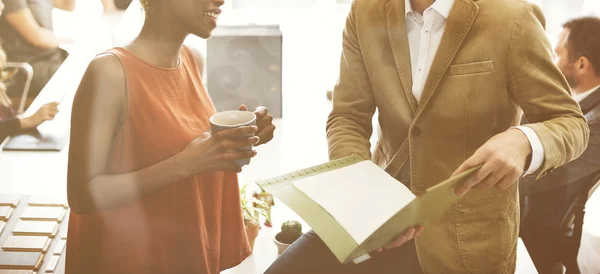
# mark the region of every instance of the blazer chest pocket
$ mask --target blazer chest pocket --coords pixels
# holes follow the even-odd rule
[[[450,65],[450,76],[467,75],[474,75],[487,73],[495,71],[493,60],[489,60],[485,61],[471,63],[461,64]]]

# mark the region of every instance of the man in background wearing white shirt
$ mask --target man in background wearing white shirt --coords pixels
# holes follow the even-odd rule
[[[552,50],[544,31],[545,20],[539,8],[522,0],[354,0],[343,35],[343,48],[339,81],[333,93],[333,107],[327,125],[330,159],[336,159],[354,154],[372,160],[418,195],[453,175],[477,166],[482,166],[468,181],[455,188],[460,200],[438,220],[425,224],[421,234],[420,228],[411,228],[370,259],[360,264],[341,265],[312,230],[299,239],[282,254],[266,273],[312,273],[374,274],[395,273],[515,273],[519,224],[518,179],[524,175],[540,177],[580,156],[588,143],[589,129],[578,105],[569,95],[567,82],[553,61]],[[379,110],[379,138],[375,152],[371,154],[372,116]],[[518,127],[522,110],[531,123]]]
[[[571,20],[565,24],[555,51],[557,65],[563,73],[572,89],[573,96],[580,105],[583,113],[586,117],[590,130],[589,144],[584,153],[576,160],[558,168],[552,173],[536,181],[532,178],[527,178],[521,182],[521,236],[539,273],[562,273],[562,265],[566,266],[568,273],[580,273],[577,260],[581,239],[581,228],[583,221],[583,211],[590,189],[596,185],[600,176],[600,17],[583,17]],[[570,220],[569,216],[579,211],[575,220]]]

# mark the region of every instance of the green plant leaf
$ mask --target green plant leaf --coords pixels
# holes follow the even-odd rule
[[[255,198],[253,198],[252,201],[253,203],[258,204],[256,205],[263,207],[267,207],[268,209],[269,205],[263,201],[259,200]]]

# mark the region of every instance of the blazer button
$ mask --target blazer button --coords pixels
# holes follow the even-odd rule
[[[418,127],[414,127],[412,130],[412,134],[415,136],[420,136],[421,132],[421,129]]]

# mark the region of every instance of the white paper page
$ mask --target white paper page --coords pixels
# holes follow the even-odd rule
[[[401,209],[417,197],[410,190],[400,182],[393,178],[371,161],[364,161],[353,165],[296,181],[293,185],[320,205],[342,225],[358,244],[362,243],[375,231]]]

